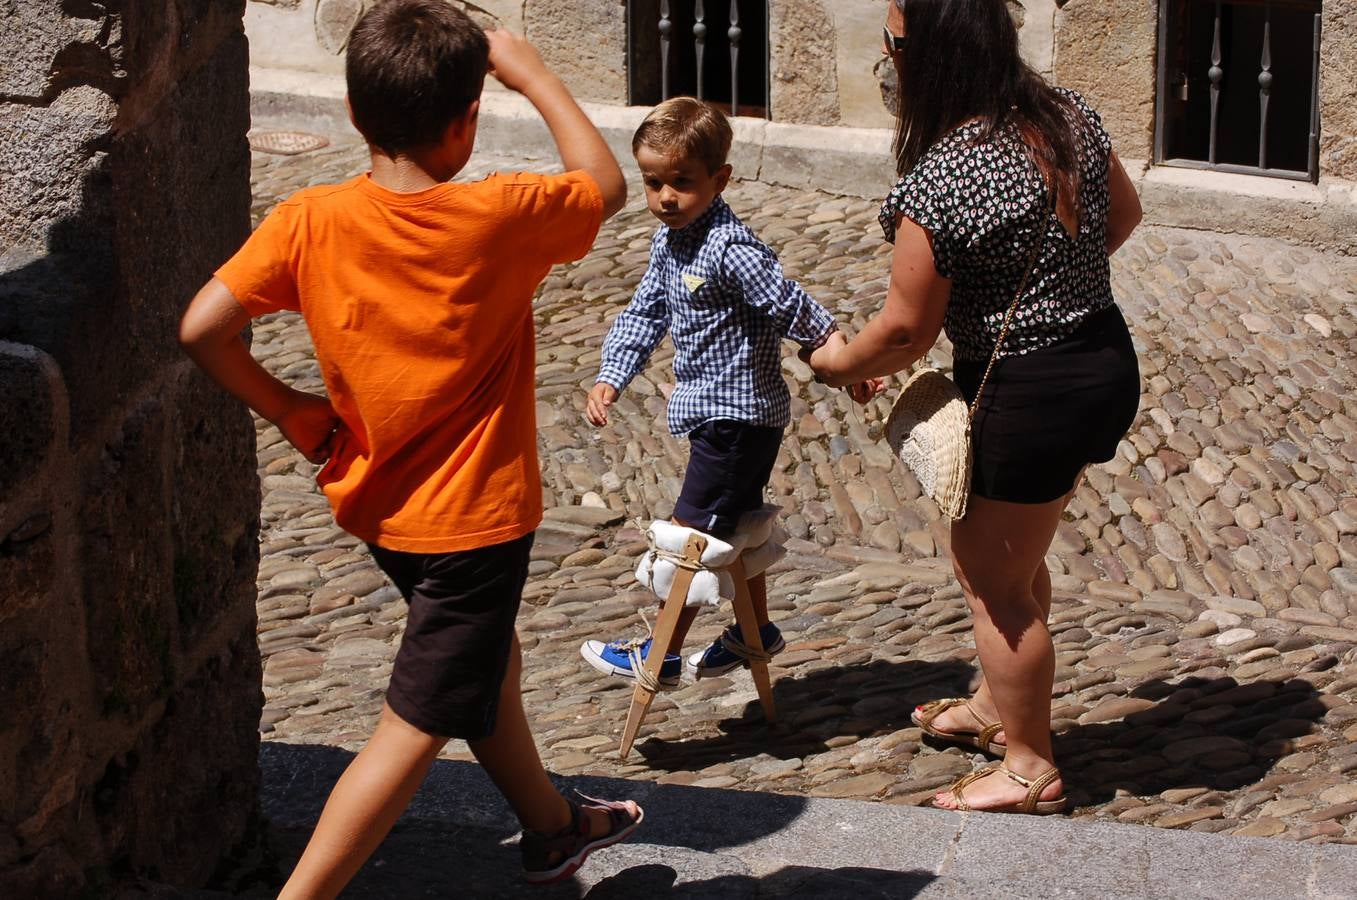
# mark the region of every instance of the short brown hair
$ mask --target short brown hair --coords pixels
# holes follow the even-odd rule
[[[663,102],[647,115],[635,133],[632,144],[633,155],[643,146],[675,158],[696,159],[704,163],[709,173],[714,173],[726,164],[733,138],[732,128],[725,114],[709,103],[690,97],[677,97]]]
[[[431,146],[439,142],[446,130],[480,96],[488,66],[489,48],[485,33],[467,15],[444,0],[385,0],[366,12],[351,32],[346,58],[346,79],[349,102],[356,127],[368,142],[389,153]]]

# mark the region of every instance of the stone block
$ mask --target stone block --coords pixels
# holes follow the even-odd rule
[[[894,76],[894,67],[881,52],[881,29],[885,14],[884,5],[878,0],[838,0],[827,7],[833,16],[833,25],[836,35],[836,75],[840,121],[845,125],[868,128],[892,128],[895,118],[884,101],[879,73]]]
[[[59,433],[63,438],[66,421],[65,400],[56,366],[49,357],[34,348],[0,341],[0,432],[7,436],[0,446],[0,511],[20,486],[36,477],[51,453]],[[0,512],[0,544],[9,543],[11,530],[20,524]]]
[[[186,646],[208,637],[224,621],[235,622],[234,627],[253,634],[254,626],[255,575],[259,560],[258,537],[259,483],[254,471],[254,425],[245,407],[195,370],[187,373],[177,388],[177,417],[171,428],[173,469],[171,475],[170,530],[173,549],[172,580],[175,613]]]
[[[1322,133],[1320,170],[1323,176],[1357,181],[1357,8],[1349,3],[1327,3],[1323,12],[1323,30],[1321,50],[1321,81],[1320,85]]]
[[[125,877],[150,873],[180,883],[202,883],[254,816],[260,669],[252,624],[257,501],[251,424],[240,408],[187,372],[174,335],[183,304],[249,231],[247,59],[240,18],[244,0],[182,0],[110,5],[45,1],[11,6],[0,51],[21,64],[3,73],[0,129],[7,155],[0,173],[0,398],[0,424],[11,437],[0,450],[0,850],[0,896],[105,896]]]
[[[1157,44],[1158,0],[1069,0],[1056,15],[1054,71],[1056,83],[1078,90],[1101,115],[1119,156],[1136,159],[1150,159],[1153,147]]]
[[[805,0],[805,2],[770,4],[770,86],[771,118],[778,122],[795,124],[834,125],[840,122],[836,44],[837,38],[833,20],[822,0]]]
[[[108,17],[91,8],[83,15],[66,12],[69,5],[55,0],[42,0],[31,4],[32,9],[22,15],[6,14],[6,26],[0,33],[0,55],[6,62],[0,73],[0,95],[32,101],[49,96],[55,90],[53,73],[60,71],[62,81],[68,82],[82,77],[91,60],[95,69],[107,71],[97,60],[108,51],[100,39]]]
[[[538,49],[547,65],[560,77],[578,98],[622,104],[627,102],[626,52],[627,41],[625,0],[529,0],[524,4],[523,25],[526,35]]]
[[[161,401],[149,398],[124,421],[120,431],[99,455],[88,462],[81,476],[80,539],[79,556],[90,662],[104,712],[139,718],[151,703],[167,696],[175,684],[177,626],[171,582],[172,560],[171,541],[161,524],[168,521],[170,485],[164,459],[167,442],[167,412]]]
[[[320,47],[326,51],[338,55],[346,50],[349,35],[369,4],[362,0],[318,0],[314,18],[315,38]]]
[[[151,874],[172,884],[201,885],[211,874],[222,854],[232,849],[230,842],[242,836],[258,814],[259,771],[257,722],[263,705],[258,690],[241,690],[241,686],[260,684],[259,656],[252,635],[242,635],[179,683],[159,719],[127,747],[113,749],[83,812],[97,821],[104,838],[110,869]]]

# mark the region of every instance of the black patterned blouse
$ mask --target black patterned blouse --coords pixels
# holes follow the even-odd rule
[[[881,223],[888,241],[894,242],[898,218],[905,215],[931,233],[935,265],[939,274],[954,281],[943,326],[959,360],[983,362],[989,358],[1004,318],[1037,246],[1037,228],[1045,222],[1046,243],[999,356],[1013,356],[1053,345],[1072,333],[1085,318],[1113,304],[1105,233],[1109,205],[1108,166],[1111,143],[1097,113],[1074,90],[1058,89],[1081,113],[1078,148],[1082,166],[1081,221],[1078,236],[1071,237],[1056,215],[1048,215],[1048,189],[1012,125],[984,143],[976,143],[981,127],[976,122],[961,126],[941,138],[891,191],[882,208]]]

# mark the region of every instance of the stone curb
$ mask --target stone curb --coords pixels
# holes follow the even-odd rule
[[[1148,224],[1275,237],[1350,254],[1357,253],[1357,184],[1329,178],[1318,184],[1150,165],[1144,161],[1127,159],[1124,163],[1141,192]],[[883,129],[790,125],[749,118],[734,119],[735,141],[731,158],[737,177],[797,189],[874,199],[883,197],[892,184],[891,131]],[[337,76],[252,67],[252,114],[259,120],[282,120],[330,133],[350,130],[343,104],[344,84]],[[519,95],[492,88],[483,97],[478,148],[491,153],[552,157],[556,154],[548,131],[529,102]],[[625,166],[630,157],[630,139],[646,108],[581,103]]]
[[[562,786],[596,796],[633,798],[643,805],[648,819],[633,841],[596,855],[570,885],[546,892],[517,885],[513,846],[501,846],[517,833],[517,823],[478,765],[439,760],[394,834],[345,896],[380,897],[398,871],[408,889],[436,895],[455,882],[474,896],[526,897],[656,895],[663,896],[967,897],[1118,898],[1350,898],[1357,881],[1357,847],[1315,845],[1054,818],[965,814],[885,804],[583,777],[557,779]],[[262,746],[263,808],[271,828],[304,839],[351,754],[331,747],[266,743]],[[423,882],[413,871],[424,863]]]
[[[742,117],[733,120],[735,135],[731,161],[738,177],[799,189],[814,189],[844,195],[872,198],[884,196],[892,182],[889,161],[890,132],[874,129],[795,126]],[[256,119],[284,119],[330,133],[351,130],[343,104],[344,84],[339,77],[252,67],[251,72],[252,113]],[[549,132],[533,106],[522,96],[497,89],[487,89],[483,97],[477,144],[478,151],[519,156],[556,156]],[[624,166],[631,160],[631,137],[648,109],[582,102],[581,106],[601,131]]]

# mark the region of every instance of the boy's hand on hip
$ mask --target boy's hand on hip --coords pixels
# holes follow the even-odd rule
[[[536,82],[551,75],[537,50],[522,36],[503,29],[497,29],[486,32],[490,47],[489,57],[490,73],[506,87],[522,94]]]
[[[603,382],[595,384],[588,396],[586,408],[586,414],[589,421],[596,426],[605,426],[608,422],[608,410],[618,397],[618,391],[613,386]]]
[[[331,441],[342,422],[326,398],[304,392],[294,390],[289,403],[274,422],[288,441],[311,463],[323,463],[331,454]]]

